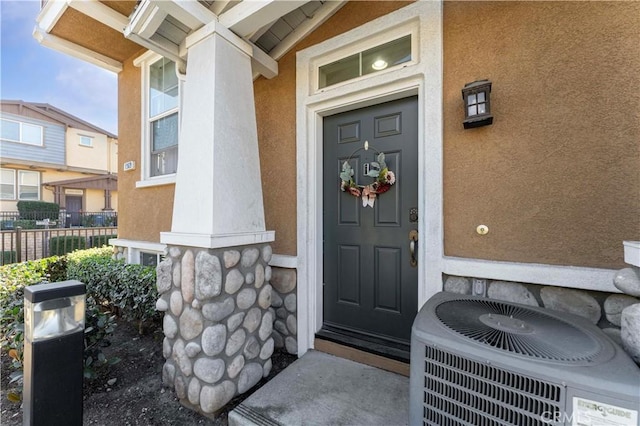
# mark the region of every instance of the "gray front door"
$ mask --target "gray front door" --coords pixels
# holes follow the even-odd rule
[[[80,226],[82,223],[82,219],[81,214],[83,198],[82,196],[76,196],[66,195],[65,200],[66,207],[67,213],[67,226]]]
[[[412,260],[409,233],[418,231],[417,214],[418,199],[417,96],[326,117],[324,121],[323,181],[324,223],[324,321],[323,328],[384,342],[409,343],[411,326],[417,312],[417,266]],[[340,175],[346,160],[354,171],[354,181],[360,185],[368,185],[375,179],[364,175],[367,162],[371,171],[380,151],[385,153],[387,168],[395,174],[396,181],[387,192],[377,195],[372,207],[363,205],[362,199],[342,190]],[[366,140],[370,149],[362,148]]]

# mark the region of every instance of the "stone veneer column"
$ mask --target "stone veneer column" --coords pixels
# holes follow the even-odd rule
[[[269,374],[272,366],[270,358],[274,349],[272,334],[274,315],[271,306],[272,287],[269,283],[271,276],[270,262],[272,251],[269,244],[228,249],[198,249],[174,246],[169,249],[169,255],[159,264],[157,282],[160,295],[156,308],[165,313],[163,324],[164,335],[163,354],[166,359],[162,374],[164,384],[175,388],[176,394],[182,404],[206,415],[213,415],[235,396],[248,390]]]

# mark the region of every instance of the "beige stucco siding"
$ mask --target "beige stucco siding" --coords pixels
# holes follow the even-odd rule
[[[146,51],[141,50],[124,63],[124,68],[118,78],[119,103],[118,144],[118,191],[120,195],[118,202],[119,219],[118,224],[118,232],[119,238],[155,242],[159,242],[161,232],[170,231],[173,203],[174,185],[168,185],[145,188],[136,188],[136,183],[140,178],[141,152],[140,142],[141,124],[141,80],[140,69],[133,65],[132,60]],[[135,161],[137,166],[135,170],[125,172],[122,165],[128,161]]]
[[[109,170],[110,160],[111,159],[109,142],[106,135],[94,132],[72,128],[67,128],[66,137],[66,162],[67,166],[98,170],[103,172]],[[91,146],[84,146],[80,144],[81,136],[87,137],[91,139]]]
[[[445,252],[450,256],[524,262],[614,268],[622,267],[623,239],[640,239],[640,119],[640,93],[637,89],[640,77],[640,3],[636,2],[530,2],[446,2],[444,9],[444,198]],[[461,91],[464,84],[482,78],[493,81],[492,101],[494,125],[464,131]],[[474,231],[479,224],[487,224],[490,233],[481,237]]]

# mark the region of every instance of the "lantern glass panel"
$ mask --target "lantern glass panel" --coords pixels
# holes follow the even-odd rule
[[[34,342],[68,334],[80,330],[84,329],[85,313],[85,295],[77,295],[79,296],[66,297],[34,303],[25,300],[25,331],[27,340]]]

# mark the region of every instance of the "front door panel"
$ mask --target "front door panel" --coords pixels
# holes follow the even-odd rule
[[[417,139],[417,97],[412,97],[331,116],[324,118],[324,194],[324,315],[325,325],[391,341],[409,342],[412,322],[417,312],[417,267],[411,265],[409,232],[417,229],[417,222],[410,221],[411,212],[418,206]],[[376,161],[378,152],[384,152],[388,169],[395,174],[396,182],[388,192],[377,195],[373,207],[363,206],[362,199],[341,190],[339,177],[344,162],[348,161],[355,173],[354,180],[361,185],[369,185],[375,178],[364,176],[365,164]],[[368,150],[362,149],[366,140],[370,146]]]

